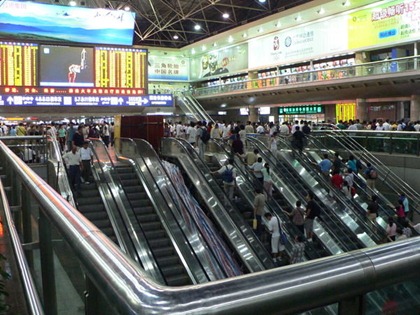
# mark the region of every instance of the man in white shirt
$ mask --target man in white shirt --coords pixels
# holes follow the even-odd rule
[[[82,165],[82,172],[81,174],[85,184],[89,185],[90,183],[90,178],[92,177],[91,162],[92,164],[93,153],[91,149],[88,145],[89,145],[89,141],[85,141],[82,148],[80,149],[80,153]]]
[[[387,131],[391,130],[391,126],[389,122],[389,118],[388,120],[387,118],[383,124],[383,128],[384,128],[383,130]]]
[[[63,155],[63,160],[65,161],[68,168],[69,176],[69,180],[71,188],[76,190],[77,195],[80,196],[81,176],[81,171],[82,165],[80,152],[77,150],[78,148],[77,146],[73,145],[72,150],[68,152]]]
[[[280,255],[281,257],[281,253],[285,248],[284,244],[280,244],[280,223],[277,217],[274,216],[270,213],[268,212],[264,214],[265,218],[269,221],[268,224],[268,228],[271,234],[271,245],[273,261],[275,264],[279,258]]]

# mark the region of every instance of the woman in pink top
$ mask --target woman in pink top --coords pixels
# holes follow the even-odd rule
[[[392,217],[389,217],[388,220],[388,224],[386,229],[387,237],[388,241],[395,241],[397,226]]]

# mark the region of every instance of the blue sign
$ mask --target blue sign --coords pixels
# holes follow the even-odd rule
[[[25,95],[2,94],[4,95],[0,95],[0,106],[129,106],[152,107],[173,107],[173,96],[170,94],[160,94],[136,96],[123,96],[101,95],[47,95],[45,94]]]

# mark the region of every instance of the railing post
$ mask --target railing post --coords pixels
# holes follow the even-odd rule
[[[57,315],[57,307],[56,294],[55,279],[54,256],[52,244],[52,236],[51,225],[48,219],[40,208],[39,215],[39,234],[40,250],[41,270],[42,280],[43,298],[43,302],[45,314],[50,315]]]
[[[28,244],[32,242],[32,233],[31,210],[31,196],[28,190],[24,189],[22,193],[22,205],[21,209],[22,215],[22,224],[23,238],[23,242],[24,244]],[[29,267],[32,268],[34,267],[33,258],[33,251],[28,249],[25,253],[25,254]]]
[[[338,315],[361,315],[365,314],[365,297],[364,295],[360,295],[358,296],[354,296],[344,300],[339,301]]]

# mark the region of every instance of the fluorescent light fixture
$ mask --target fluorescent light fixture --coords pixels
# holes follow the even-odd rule
[[[227,105],[228,104],[224,103],[220,105],[221,108],[225,108]]]
[[[218,111],[218,115],[222,116],[227,115],[227,111]]]

